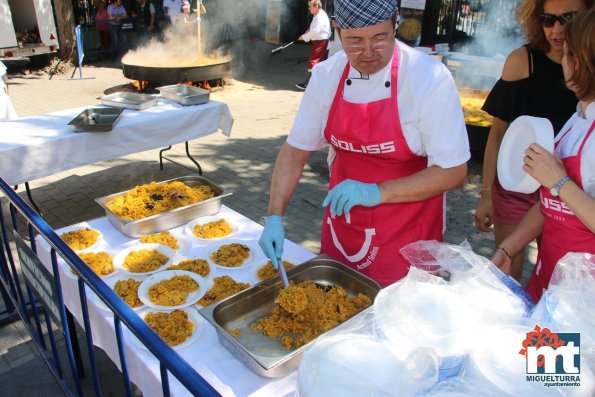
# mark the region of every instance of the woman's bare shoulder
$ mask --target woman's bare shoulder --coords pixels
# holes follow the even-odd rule
[[[529,60],[528,49],[523,46],[512,51],[507,58],[504,64],[502,72],[502,79],[506,81],[515,81],[520,80],[529,76]]]

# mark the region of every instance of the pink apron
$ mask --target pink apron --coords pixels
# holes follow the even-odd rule
[[[541,197],[540,208],[545,217],[541,242],[538,251],[537,265],[534,270],[526,289],[536,303],[539,300],[543,292],[547,288],[554,269],[557,262],[568,252],[585,252],[595,254],[595,236],[576,216],[560,198],[553,197],[548,189],[542,186],[540,190]],[[581,156],[583,148],[595,126],[594,122],[587,133],[576,155],[561,159],[568,174],[579,187],[583,188],[580,169]],[[556,145],[563,139],[570,130],[569,128],[562,136]]]
[[[404,277],[408,272],[409,264],[399,251],[405,245],[420,240],[443,240],[443,194],[428,199],[416,202],[383,204],[372,207],[356,206],[351,209],[349,217],[339,216],[331,218],[328,206],[323,221],[320,251],[374,279],[384,286],[388,285]],[[341,94],[350,68],[348,63],[344,69],[329,115],[324,134],[326,140],[332,144],[337,153],[331,168],[329,190],[346,178],[368,183],[377,183],[411,175],[427,168],[427,158],[414,154],[408,146],[401,127],[397,99],[398,50],[396,47],[391,70],[391,98],[361,104],[346,102]]]

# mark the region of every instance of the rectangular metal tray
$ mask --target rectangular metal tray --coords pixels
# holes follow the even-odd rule
[[[279,276],[277,276],[200,310],[201,315],[215,327],[220,343],[224,346],[245,365],[256,374],[268,378],[282,377],[297,369],[302,358],[303,352],[314,340],[291,351],[281,345],[280,338],[270,338],[263,335],[261,331],[251,330],[251,324],[258,319],[270,314],[274,306],[274,299],[283,286]],[[335,285],[341,287],[350,295],[364,293],[373,300],[381,288],[375,281],[348,267],[324,255],[320,255],[287,272],[287,277],[295,283],[308,280],[324,285]],[[231,329],[242,329],[236,338],[227,332]]]
[[[67,124],[72,127],[75,132],[110,132],[123,111],[121,108],[107,107],[90,107],[83,111]]]
[[[141,219],[137,220],[127,220],[119,217],[107,207],[117,198],[127,193],[133,189],[94,199],[105,210],[106,216],[115,228],[127,236],[135,237],[139,237],[143,235],[155,233],[182,225],[197,217],[216,214],[220,210],[222,203],[222,198],[232,195],[232,192],[225,193],[222,187],[203,177],[194,175],[180,177],[160,182],[160,184],[177,181],[184,183],[189,186],[208,185],[212,188],[215,193],[215,197],[193,204],[189,205]]]
[[[210,91],[196,87],[184,84],[177,84],[166,86],[158,87],[161,97],[168,99],[183,105],[196,105],[206,103],[209,101]]]
[[[117,107],[136,110],[143,110],[157,105],[158,98],[152,95],[130,92],[118,92],[101,97],[102,104]]]

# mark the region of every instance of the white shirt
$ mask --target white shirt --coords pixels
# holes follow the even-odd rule
[[[461,103],[454,80],[446,67],[435,59],[396,40],[395,50],[400,52],[397,94],[398,110],[404,135],[411,150],[418,155],[428,157],[428,167],[435,165],[445,168],[458,166],[468,161],[470,157],[469,146]],[[324,132],[330,108],[342,73],[347,61],[345,51],[340,51],[333,57],[316,65],[313,70],[313,74],[305,92],[292,128],[286,142],[296,148],[309,151],[321,149],[328,143],[324,138]],[[351,67],[348,76],[352,78],[352,84],[343,86],[344,99],[353,103],[366,103],[390,97],[391,89],[385,87],[385,82],[390,81],[391,61],[387,66],[375,74],[369,76],[369,80],[353,79],[361,74]],[[334,154],[330,153],[330,161]]]
[[[591,102],[586,109],[584,117],[581,117],[578,112],[573,114],[556,137],[556,142],[560,142],[554,151],[559,158],[563,158],[576,155],[584,138],[595,119],[595,102]],[[581,159],[580,168],[583,190],[593,197],[595,197],[595,132],[594,130],[583,148]],[[562,135],[570,128],[571,129],[562,140]]]
[[[324,10],[320,9],[319,11],[313,18],[308,31],[301,36],[305,42],[309,42],[311,40],[326,40],[330,38],[331,34],[331,30],[330,21],[327,14]]]
[[[182,0],[164,0],[163,3],[163,8],[167,8],[167,15],[171,17],[180,14],[182,11]]]

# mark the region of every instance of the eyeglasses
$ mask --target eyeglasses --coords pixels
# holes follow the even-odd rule
[[[541,22],[544,27],[550,28],[554,26],[556,21],[558,21],[562,27],[567,22],[574,18],[574,16],[579,12],[575,11],[569,11],[558,16],[553,14],[544,13],[539,16]]]
[[[372,44],[368,46],[363,45],[359,45],[345,46],[344,49],[347,53],[351,54],[356,55],[360,54],[364,52],[366,48],[370,48],[373,52],[374,51],[380,52],[386,50],[390,43],[386,42],[382,41],[384,42],[377,42]]]

